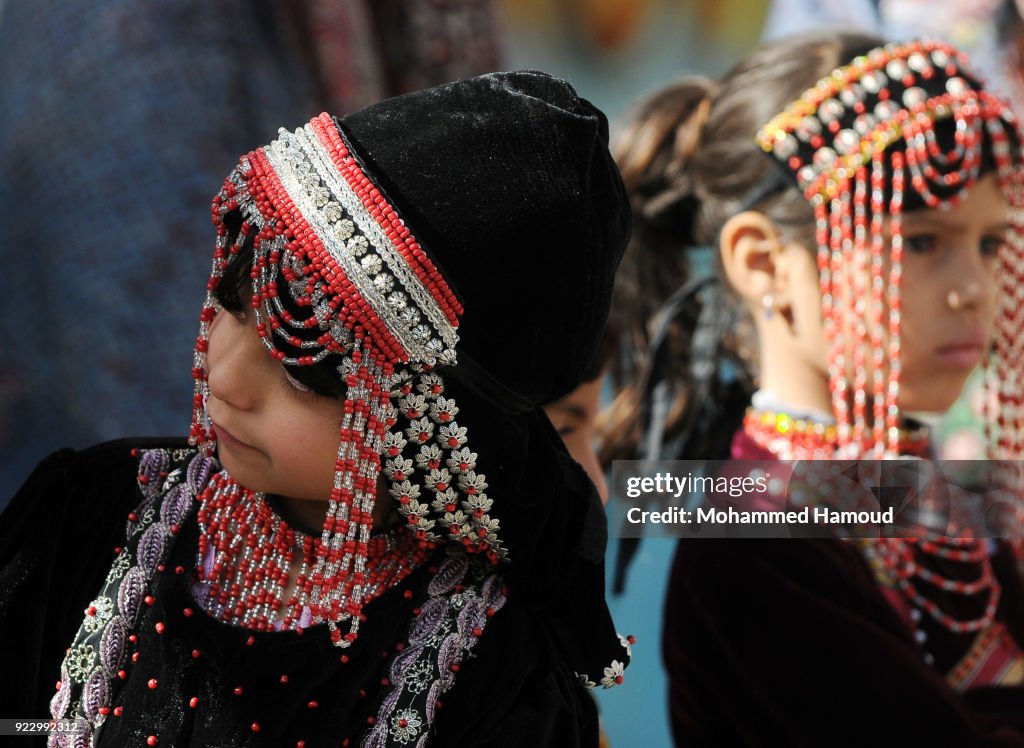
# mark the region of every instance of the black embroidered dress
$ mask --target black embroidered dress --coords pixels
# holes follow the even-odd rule
[[[333,647],[324,624],[301,631],[256,632],[218,622],[206,614],[191,593],[198,525],[192,506],[137,604],[137,623],[126,631],[123,656],[110,682],[112,710],[106,715],[97,746],[265,746],[418,745],[428,730],[424,712],[431,689],[451,690],[442,695],[428,740],[435,745],[597,745],[595,707],[567,658],[557,606],[538,607],[511,594],[505,601],[499,580],[486,578],[465,556],[446,557],[444,550],[365,608],[367,623],[355,645],[346,651]],[[97,634],[126,600],[97,599],[108,573],[128,574],[128,563],[116,561],[115,548],[125,545],[125,519],[142,501],[133,449],[169,448],[173,463],[185,467],[198,457],[182,443],[124,440],[81,451],[62,450],[41,463],[0,520],[0,689],[4,715],[38,718],[47,716],[66,649],[91,607]],[[64,668],[103,667],[102,645],[89,652],[71,651]],[[583,680],[615,679],[612,671],[583,674]]]

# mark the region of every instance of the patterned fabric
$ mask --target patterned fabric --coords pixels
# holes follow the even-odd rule
[[[194,497],[207,483],[217,463],[191,450],[153,450],[144,453],[140,463],[139,484],[144,500],[129,518],[126,543],[113,563],[99,594],[86,610],[82,625],[62,664],[58,689],[51,702],[51,714],[56,719],[85,719],[89,725],[91,733],[78,735],[53,733],[48,741],[51,747],[79,745],[91,746],[108,715],[114,687],[128,656],[129,639],[136,627],[144,605],[152,601],[147,597],[149,583],[166,557],[183,522],[192,509]]]
[[[1024,654],[1009,634],[1002,622],[996,622],[991,626],[979,634],[971,648],[953,670],[946,675],[947,682],[959,692],[986,685],[1007,686],[1024,684]]]
[[[969,636],[966,650],[945,674],[946,682],[959,693],[982,686],[1007,686],[1024,684],[1024,653],[1009,633],[1001,620],[994,620],[982,630]],[[924,631],[918,627],[922,617],[897,587],[891,572],[882,565],[873,561],[870,555],[865,556],[879,585],[879,590],[911,631]],[[918,643],[924,645],[928,639],[920,632],[917,636]],[[856,545],[863,551],[867,543],[861,542]],[[934,661],[930,655],[925,658],[931,665]]]
[[[130,648],[129,637],[136,631],[144,605],[151,604],[149,582],[166,558],[183,523],[194,508],[194,500],[218,467],[216,461],[194,450],[149,450],[141,454],[139,480],[143,501],[129,517],[126,543],[113,563],[101,590],[86,610],[83,622],[61,666],[61,678],[50,706],[54,719],[83,719],[90,725],[88,734],[53,734],[48,744],[53,748],[77,745],[92,746],[111,711],[110,705]],[[505,605],[507,591],[497,574],[490,573],[488,564],[456,550],[440,565],[427,588],[428,600],[417,610],[409,631],[408,644],[399,649],[389,667],[391,689],[382,701],[373,727],[361,744],[375,748],[410,745],[425,746],[440,698],[453,686],[460,666],[483,634],[489,620]],[[622,662],[617,664],[620,683]]]
[[[374,727],[361,744],[367,748],[383,748],[389,745],[406,745],[425,746],[435,717],[438,701],[453,685],[460,665],[483,634],[488,619],[504,606],[506,593],[498,576],[494,574],[486,576],[486,565],[472,562],[463,554],[456,554],[442,564],[428,588],[430,599],[422,607],[411,628],[408,645],[393,661],[390,668],[391,692],[384,698]]]

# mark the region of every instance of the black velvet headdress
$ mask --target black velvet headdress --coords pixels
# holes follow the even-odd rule
[[[207,418],[206,339],[217,308],[216,289],[234,254],[253,247],[252,297],[260,334],[268,351],[300,377],[303,367],[330,367],[346,386],[346,421],[342,424],[339,467],[317,560],[309,560],[315,579],[331,580],[363,569],[379,473],[386,475],[397,508],[420,539],[487,558],[520,596],[546,604],[587,594],[567,607],[566,650],[586,675],[589,637],[579,635],[580,615],[603,646],[602,661],[625,660],[600,593],[605,532],[603,510],[587,477],[570,457],[540,407],[578,386],[596,354],[611,300],[613,277],[629,234],[630,215],[621,178],[609,152],[607,119],[565,82],[536,71],[491,74],[397,97],[338,119],[323,115],[244,157],[213,202],[220,237],[196,350],[196,399],[191,440],[210,451],[215,438]],[[342,593],[326,583],[313,589],[309,602],[315,621],[328,621],[340,647],[356,638],[364,593],[358,586]],[[349,620],[349,634],[332,627]]]
[[[385,101],[340,119],[339,124],[364,162],[451,281],[466,307],[459,328],[459,369],[464,371],[467,356],[507,389],[492,392],[498,405],[515,408],[513,401],[531,405],[553,401],[576,387],[595,354],[609,308],[612,279],[631,224],[621,179],[607,149],[608,129],[606,117],[564,82],[539,72],[516,72],[483,76]]]

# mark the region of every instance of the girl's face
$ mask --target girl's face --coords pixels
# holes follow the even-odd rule
[[[344,413],[343,402],[311,392],[289,377],[284,367],[269,354],[256,331],[253,312],[249,309],[243,316],[224,311],[219,312],[210,327],[207,360],[210,395],[207,408],[217,436],[218,457],[231,476],[251,490],[299,499],[328,500],[332,491],[339,440],[339,426]]]
[[[900,354],[901,367],[899,406],[906,411],[942,412],[948,409],[959,395],[969,374],[983,360],[991,341],[997,309],[999,252],[1006,239],[1009,223],[1009,205],[1000,190],[995,175],[988,175],[978,182],[963,201],[948,210],[928,209],[904,214],[902,232],[904,239]],[[804,318],[804,329],[808,331],[801,346],[823,374],[827,369],[827,347],[821,319],[821,307],[817,273],[812,261],[808,263],[794,298],[794,313]],[[844,335],[852,336],[855,299],[845,297],[841,302],[847,309]],[[853,366],[846,373],[852,383]]]
[[[600,376],[590,381],[584,382],[571,392],[559,400],[544,406],[546,414],[558,432],[571,456],[582,466],[594,484],[603,503],[607,503],[609,497],[607,484],[597,455],[594,448],[594,424],[600,405],[600,396],[604,378]]]

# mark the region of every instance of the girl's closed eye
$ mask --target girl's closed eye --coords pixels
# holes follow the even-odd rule
[[[315,395],[316,393],[310,388],[300,382],[288,372],[287,367],[281,366],[285,382],[294,390],[304,394]]]
[[[568,423],[561,426],[557,429],[559,435],[564,439],[571,436],[577,432],[579,428],[579,425],[574,423]]]

